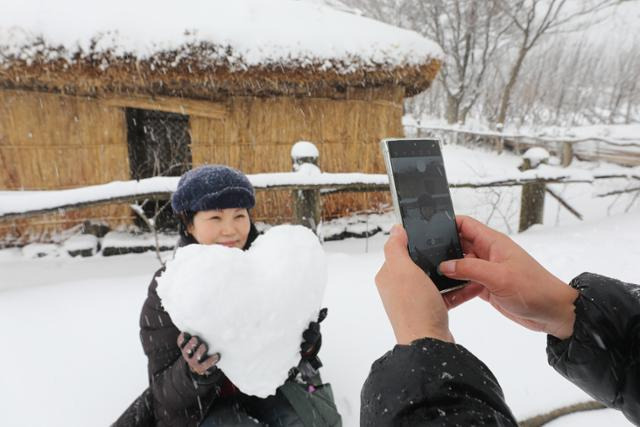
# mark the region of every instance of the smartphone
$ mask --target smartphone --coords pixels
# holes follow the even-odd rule
[[[403,225],[408,235],[408,247],[411,258],[433,281],[441,293],[447,292],[464,286],[466,282],[449,278],[440,274],[436,268],[444,260],[463,258],[463,254],[458,233],[439,140],[435,139],[386,139],[381,141],[381,148],[385,160],[396,216]]]

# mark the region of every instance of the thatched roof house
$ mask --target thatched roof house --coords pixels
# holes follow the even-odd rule
[[[176,2],[141,0],[136,2],[117,0],[88,5],[78,0],[61,0],[54,2],[25,1],[0,14],[0,190],[38,190],[68,188],[157,175],[178,175],[184,170],[203,163],[226,163],[250,173],[292,170],[289,151],[294,141],[311,140],[320,148],[320,169],[335,172],[380,172],[384,170],[376,142],[382,137],[401,136],[402,99],[428,89],[439,68],[442,52],[435,44],[414,33],[358,16],[306,2],[289,0],[215,2],[200,0],[176,6]],[[132,215],[127,205],[88,209],[11,224],[0,224],[0,233],[24,234],[26,230],[60,230],[88,218],[103,218],[113,225],[131,221]],[[291,216],[288,194],[259,197],[256,219],[285,220]],[[346,200],[335,195],[325,203],[325,215],[334,215],[371,205],[371,195],[358,195]]]

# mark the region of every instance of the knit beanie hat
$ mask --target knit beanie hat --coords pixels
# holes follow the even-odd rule
[[[177,189],[173,194],[171,200],[173,211],[177,213],[188,211],[196,212],[207,210],[214,210],[230,208],[252,208],[255,204],[255,191],[250,181],[241,171],[224,165],[204,165],[187,172],[180,178]]]

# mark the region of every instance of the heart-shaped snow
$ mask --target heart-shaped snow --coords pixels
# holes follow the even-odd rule
[[[208,343],[210,349],[222,355],[217,365],[243,393],[263,397],[274,394],[277,387],[283,384],[291,367],[297,366],[300,359],[299,351],[303,332],[311,321],[316,320],[322,300],[327,279],[325,254],[316,236],[308,229],[301,226],[284,225],[273,227],[255,240],[248,251],[216,245],[189,245],[178,250],[173,260],[167,263],[166,271],[158,279],[157,291],[164,307],[180,330],[198,335]]]

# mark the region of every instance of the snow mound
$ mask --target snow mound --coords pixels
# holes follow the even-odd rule
[[[295,168],[297,173],[302,175],[309,176],[318,176],[322,174],[322,173],[318,166],[315,165],[310,163],[302,163],[304,164],[297,165]]]
[[[550,154],[545,148],[539,147],[534,147],[529,149],[524,153],[523,158],[529,160],[532,167],[537,167],[541,163],[546,161],[550,158]]]
[[[62,243],[62,247],[71,257],[81,256],[85,257],[95,255],[100,247],[99,240],[95,235],[89,234],[81,234],[79,235],[74,235],[67,239]]]
[[[315,144],[311,142],[305,141],[299,141],[292,146],[291,153],[291,157],[295,159],[301,158],[312,157],[318,158],[319,152]]]
[[[271,228],[257,239],[248,251],[216,245],[189,245],[178,250],[174,259],[168,262],[165,273],[158,279],[158,293],[165,308],[179,329],[199,336],[204,339],[212,350],[221,354],[218,366],[243,393],[263,397],[274,394],[277,387],[284,383],[291,368],[297,366],[300,359],[299,351],[303,332],[311,321],[317,319],[327,280],[327,263],[324,252],[316,236],[307,227],[284,225]]]
[[[65,241],[62,246],[67,252],[90,251],[94,254],[98,245],[98,239],[96,236],[88,234],[84,234],[80,235],[76,235],[71,237]]]
[[[54,257],[58,257],[62,255],[62,252],[60,246],[56,244],[42,243],[34,243],[26,245],[22,249],[22,253],[24,257],[29,258]]]

